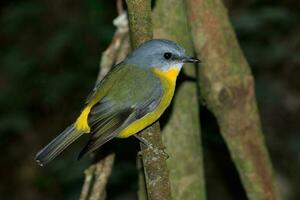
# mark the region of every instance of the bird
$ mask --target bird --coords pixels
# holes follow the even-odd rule
[[[169,106],[174,94],[177,77],[184,63],[197,63],[201,60],[186,54],[185,49],[174,42],[166,39],[152,39],[143,43],[133,51],[122,61],[114,66],[110,72],[96,85],[88,97],[86,101],[85,105],[77,119],[61,133],[37,153],[35,159],[40,166],[44,166],[54,159],[71,144],[81,136],[88,133],[90,137],[87,143],[78,156],[79,159],[85,155],[93,152],[105,143],[114,138],[126,138],[133,135],[142,142],[148,144],[146,140],[139,136],[138,133],[159,119],[168,106]]]

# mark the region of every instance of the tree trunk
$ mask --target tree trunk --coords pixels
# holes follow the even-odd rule
[[[186,199],[191,200],[205,200],[205,187],[202,152],[201,141],[201,137],[196,82],[185,81],[177,85],[176,92],[170,110],[170,118],[167,122],[162,132],[163,137],[163,141],[166,147],[166,151],[170,156],[167,162],[170,173],[170,179],[172,196],[174,200],[182,200]],[[187,19],[185,5],[183,0],[158,0],[153,14],[154,30],[154,34],[156,38],[164,38],[172,40],[176,42],[185,48],[190,55],[193,51],[193,46],[187,24]],[[191,77],[195,77],[195,65],[186,65],[184,68],[184,73]],[[172,9],[170,9],[170,5],[172,5]]]
[[[208,107],[213,113],[217,119],[221,133],[225,140],[229,149],[232,158],[237,168],[248,197],[253,200],[278,199],[273,177],[269,156],[265,145],[255,98],[254,85],[254,81],[248,64],[239,46],[234,32],[227,15],[227,11],[220,0],[186,0],[189,20],[196,52],[203,62],[199,72],[201,93],[205,100]]]

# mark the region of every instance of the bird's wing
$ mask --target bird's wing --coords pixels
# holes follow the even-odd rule
[[[113,67],[111,71],[109,71],[105,77],[98,83],[97,83],[93,89],[89,94],[86,99],[86,102],[84,103],[88,104],[92,101],[96,99],[99,100],[106,95],[110,88],[115,82],[116,81],[125,74],[126,74],[126,68],[121,66],[124,64],[120,63],[119,64]]]
[[[89,114],[88,122],[91,128],[92,135],[88,143],[84,148],[79,155],[79,158],[86,154],[92,152],[108,141],[117,136],[122,130],[135,121],[141,118],[154,110],[161,100],[163,91],[159,80],[149,74],[142,74],[145,72],[138,72],[135,70],[128,69],[129,73],[123,74],[124,76],[118,80],[110,90],[105,97],[104,97],[96,104],[92,108]],[[138,78],[137,75],[141,75]]]

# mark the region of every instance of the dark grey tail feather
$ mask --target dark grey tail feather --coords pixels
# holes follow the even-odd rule
[[[48,163],[54,159],[64,150],[77,139],[83,134],[83,132],[76,130],[76,129],[73,124],[68,127],[60,134],[41,150],[38,152],[35,158],[37,162],[40,166],[44,166]]]
[[[90,140],[87,144],[82,150],[79,154],[77,158],[77,160],[79,160],[84,157],[84,156],[93,152],[97,149],[101,147],[104,144],[115,137],[114,135],[110,135],[109,137],[105,137],[104,139],[104,137],[97,141]]]

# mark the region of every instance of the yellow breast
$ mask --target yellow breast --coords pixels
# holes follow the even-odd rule
[[[149,113],[140,119],[136,121],[129,125],[129,126],[119,133],[117,137],[121,138],[125,138],[137,133],[142,130],[146,127],[150,125],[158,119],[169,105],[173,97],[176,83],[176,79],[179,73],[179,70],[175,67],[173,67],[166,71],[162,71],[158,69],[153,69],[153,73],[160,78],[161,81],[163,86],[163,96],[161,100],[161,101],[157,107],[153,112]]]

